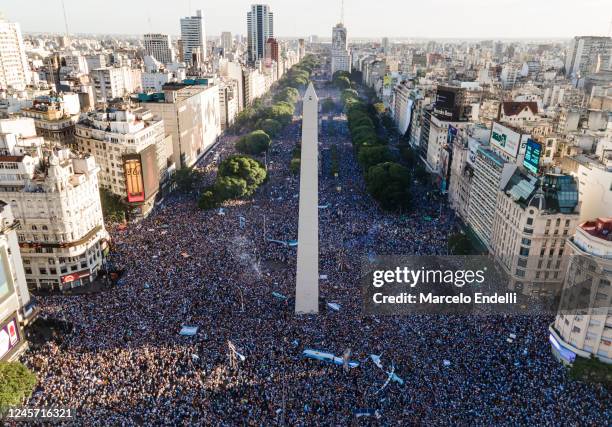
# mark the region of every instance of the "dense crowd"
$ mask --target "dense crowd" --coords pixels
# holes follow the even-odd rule
[[[344,425],[361,421],[386,425],[459,425],[526,424],[609,425],[612,419],[612,400],[603,388],[567,380],[565,369],[552,358],[547,341],[548,317],[363,316],[359,285],[362,257],[371,254],[444,254],[448,235],[456,226],[454,216],[445,204],[417,190],[414,211],[401,214],[385,214],[368,198],[346,131],[346,121],[334,120],[335,133],[321,132],[320,217],[320,292],[325,301],[339,304],[338,312],[323,305],[321,315],[294,317],[292,300],[295,284],[296,248],[281,243],[297,239],[299,177],[288,172],[292,150],[300,138],[299,121],[289,126],[275,142],[267,158],[270,179],[251,200],[226,203],[221,210],[199,211],[192,196],[173,195],[147,219],[124,230],[112,227],[113,246],[112,263],[125,271],[119,285],[97,294],[45,297],[42,302],[42,315],[70,321],[75,328],[59,345],[51,342],[27,354],[27,364],[35,370],[40,381],[28,405],[75,407],[85,425]],[[303,358],[300,353],[307,347],[342,355],[348,348],[361,366],[346,371],[343,367]],[[215,164],[234,152],[230,140],[220,143],[201,165],[208,181],[214,179]],[[336,179],[328,173],[330,144],[336,144],[340,153],[340,172]],[[404,384],[393,381],[368,356],[379,355],[386,371],[392,365]],[[196,336],[178,335],[184,325],[199,327]],[[332,90],[322,88],[319,95],[322,100]],[[516,334],[516,339],[508,343],[509,334]],[[244,359],[230,349],[231,344]]]

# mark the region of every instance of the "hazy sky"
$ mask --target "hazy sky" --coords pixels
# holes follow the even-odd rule
[[[350,37],[382,37],[479,38],[538,38],[571,37],[575,35],[607,35],[612,17],[612,0],[345,0],[345,21]],[[208,35],[217,36],[222,31],[246,34],[246,13],[253,2],[248,0],[65,0],[70,32],[140,34],[151,31],[179,34],[179,18],[199,8],[203,9]],[[269,4],[275,16],[274,23],[276,36],[305,36],[313,34],[330,37],[331,27],[340,20],[340,0],[269,0]],[[24,31],[63,32],[64,28],[61,0],[0,0],[0,9],[9,20],[19,22]]]

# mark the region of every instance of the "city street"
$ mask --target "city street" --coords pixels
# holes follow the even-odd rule
[[[96,425],[348,425],[358,412],[368,412],[366,422],[384,425],[458,425],[531,424],[604,425],[612,418],[606,389],[568,380],[564,367],[554,360],[548,345],[548,327],[552,317],[463,317],[457,316],[363,317],[359,278],[363,258],[373,254],[430,255],[447,253],[447,238],[457,225],[450,208],[426,197],[427,188],[416,188],[413,211],[400,214],[382,212],[369,196],[351,144],[345,116],[338,111],[331,120],[322,120],[320,139],[319,223],[320,227],[320,295],[324,302],[338,304],[339,311],[323,305],[319,316],[295,317],[292,302],[295,284],[296,248],[278,243],[297,239],[299,177],[288,170],[293,150],[300,141],[300,121],[294,121],[275,139],[267,156],[269,179],[251,200],[226,202],[221,210],[200,211],[193,196],[172,194],[149,218],[122,231],[115,227],[109,229],[113,240],[112,261],[125,272],[121,285],[99,294],[43,297],[41,315],[68,320],[75,328],[59,345],[48,343],[27,355],[27,364],[38,374],[39,384],[28,405],[76,407],[80,423]],[[233,137],[225,137],[197,167],[207,172],[200,188],[213,182],[218,162],[234,153]],[[347,372],[342,367],[301,357],[306,347],[341,355],[349,348],[361,365]],[[387,375],[369,358],[380,354],[383,366],[392,366],[404,383],[387,382]],[[340,108],[338,90],[320,85],[316,88],[320,101],[332,95]],[[339,153],[339,176],[332,176],[330,153],[334,145]],[[178,335],[184,325],[198,327],[195,336]],[[508,343],[508,334],[516,334],[516,339]]]

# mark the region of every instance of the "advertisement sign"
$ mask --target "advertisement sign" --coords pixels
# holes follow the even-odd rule
[[[481,146],[480,142],[474,138],[468,137],[468,153],[466,161],[468,163],[472,166],[475,166],[478,148]]]
[[[390,87],[392,83],[392,79],[390,75],[385,75],[383,78],[383,84],[385,88],[386,88]]]
[[[12,317],[0,330],[0,360],[12,350],[18,344],[20,340],[20,336],[16,317]]]
[[[519,150],[521,135],[513,130],[499,123],[495,122],[493,124],[490,140],[491,146],[496,148],[513,158],[516,158]]]
[[[537,175],[539,172],[539,164],[541,157],[542,152],[542,148],[541,144],[531,139],[527,139],[525,151],[525,156],[523,162],[523,166],[529,171]]]
[[[142,166],[141,159],[139,154],[124,155],[124,170],[126,183],[127,201],[130,202],[143,202],[145,199],[144,185],[142,173]]]
[[[156,146],[152,144],[145,149],[140,154],[141,158],[142,180],[144,187],[144,195],[145,199],[148,199],[159,191],[159,176],[157,156]]]
[[[447,143],[451,146],[452,146],[457,135],[458,129],[451,125],[449,125],[448,130],[447,139]]]
[[[451,120],[456,118],[456,110],[455,105],[456,93],[454,90],[446,89],[438,87],[436,94],[436,99],[434,109],[434,114],[445,118]]]
[[[61,283],[64,284],[73,282],[82,278],[90,276],[90,274],[89,270],[84,270],[62,276],[61,277]]]
[[[0,259],[0,302],[9,297],[11,293],[11,287],[7,279],[7,276],[5,270],[5,259],[6,255],[3,249]]]

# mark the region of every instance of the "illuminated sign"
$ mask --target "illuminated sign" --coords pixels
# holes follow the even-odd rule
[[[490,141],[490,144],[494,147],[502,151],[511,157],[516,158],[520,145],[520,141],[521,135],[518,133],[507,127],[495,122],[493,124]]]
[[[127,199],[128,202],[141,202],[145,201],[144,183],[143,181],[141,160],[139,155],[134,156],[125,156],[124,161],[124,168],[126,185]]]
[[[65,275],[60,278],[62,284],[74,282],[75,281],[85,277],[88,277],[90,274],[88,270],[82,270],[82,271]]]
[[[539,170],[539,164],[541,156],[542,150],[542,145],[532,139],[528,139],[526,145],[525,152],[525,156],[523,161],[523,165],[526,169],[534,174],[538,174]]]

